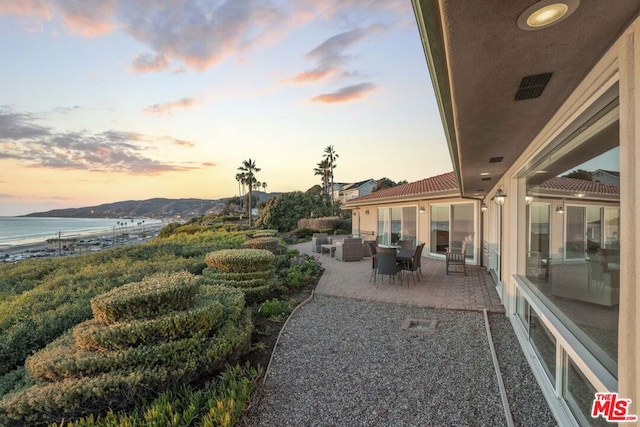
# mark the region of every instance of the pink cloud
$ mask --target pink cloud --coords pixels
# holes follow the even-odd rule
[[[0,2],[0,15],[8,15],[31,16],[29,17],[40,16],[50,19],[52,13],[50,4],[43,0],[26,0],[10,1],[6,1]]]
[[[372,91],[377,87],[371,83],[362,83],[357,85],[347,86],[342,88],[332,93],[321,94],[311,99],[311,102],[332,103],[345,102],[360,98]]]
[[[164,103],[155,104],[145,108],[143,111],[152,114],[158,114],[162,115],[167,114],[171,114],[175,109],[184,108],[189,108],[197,104],[197,101],[193,98],[182,98],[182,99],[175,101]]]
[[[311,70],[303,72],[297,75],[289,80],[295,83],[304,83],[317,81],[336,73],[337,69],[335,68],[329,68],[323,69],[319,69]]]
[[[132,70],[136,73],[154,72],[161,71],[165,70],[169,68],[169,62],[165,55],[159,54],[154,55],[146,53],[148,54],[140,54],[136,55],[132,61]]]

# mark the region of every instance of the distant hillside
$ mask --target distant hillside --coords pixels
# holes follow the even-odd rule
[[[79,208],[57,209],[44,212],[31,213],[24,216],[31,217],[56,217],[79,218],[129,218],[142,217],[158,219],[162,218],[179,217],[184,219],[214,214],[222,212],[226,198],[214,200],[198,199],[178,199],[155,198],[146,200],[131,200]],[[254,197],[256,196],[263,202],[282,193],[272,193],[254,192]]]

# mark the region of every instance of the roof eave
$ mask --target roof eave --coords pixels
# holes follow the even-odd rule
[[[444,40],[440,9],[438,0],[412,0],[414,12],[433,87],[441,118],[445,135],[457,181],[460,187],[460,194],[464,195],[464,183],[462,178],[459,151],[456,133],[449,76],[449,69],[446,57],[446,46]],[[424,14],[423,9],[428,9],[431,13]]]
[[[441,199],[455,197],[460,197],[460,192],[457,190],[448,190],[446,191],[434,192],[400,196],[390,197],[386,197],[368,200],[360,200],[354,199],[350,200],[341,206],[341,209],[346,210],[357,208],[360,206],[367,206],[391,203],[404,202],[414,202],[424,200],[428,200]]]

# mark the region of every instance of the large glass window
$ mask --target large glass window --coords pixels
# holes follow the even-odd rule
[[[522,303],[517,308],[518,317],[524,320],[523,308],[531,306],[529,323],[530,341],[551,379],[556,366],[563,366],[565,371],[563,378],[565,397],[572,407],[584,409],[584,401],[592,402],[593,394],[580,388],[583,375],[573,363],[568,375],[566,362],[555,360],[561,352],[556,353],[555,349],[561,341],[553,334],[561,334],[557,328],[552,334],[533,310],[533,306],[545,305],[548,310],[548,318],[563,325],[562,333],[570,333],[580,344],[580,351],[590,352],[600,366],[589,366],[592,372],[606,369],[614,377],[618,376],[617,358],[620,277],[620,187],[619,178],[620,162],[617,87],[590,108],[531,161],[528,168],[522,175],[526,191],[518,205],[527,219],[526,242],[520,246],[519,274],[523,284],[531,291],[526,294],[535,296],[528,306]],[[533,203],[525,204],[524,195],[533,198]],[[608,177],[607,184],[598,181],[603,174]]]
[[[417,246],[417,209],[414,205],[407,207],[378,208],[378,243],[381,245],[396,245],[400,239],[413,240],[413,247]]]

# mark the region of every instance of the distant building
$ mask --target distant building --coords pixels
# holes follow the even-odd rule
[[[620,187],[620,171],[613,171],[598,169],[592,173],[592,181],[598,183]]]
[[[344,185],[339,193],[339,200],[344,204],[349,200],[371,194],[372,190],[375,186],[377,181],[374,179],[368,179],[363,181],[347,184]]]

